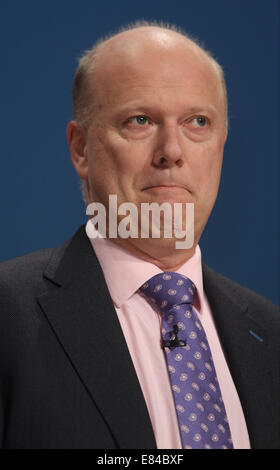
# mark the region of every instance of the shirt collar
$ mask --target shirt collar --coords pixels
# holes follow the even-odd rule
[[[154,264],[143,260],[106,238],[97,237],[92,238],[87,234],[101,266],[111,297],[116,307],[119,308],[149,279],[155,275],[164,272]],[[196,287],[196,292],[194,304],[198,312],[202,304],[203,294],[203,285],[201,259],[201,252],[198,244],[193,256],[177,270],[177,272],[191,279]]]

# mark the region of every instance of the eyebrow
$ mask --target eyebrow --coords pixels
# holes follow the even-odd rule
[[[158,113],[162,111],[159,107],[151,104],[143,104],[135,102],[124,106],[117,110],[117,115],[128,113],[141,113],[145,114],[152,113]],[[185,107],[185,111],[182,112],[182,114],[194,114],[198,113],[207,112],[217,115],[219,114],[217,108],[209,103],[208,105],[204,105]]]
[[[204,106],[193,106],[188,109],[188,112],[193,113],[198,113],[202,111],[206,111],[211,112],[217,115],[218,111],[215,107],[215,106],[210,105],[206,105]]]

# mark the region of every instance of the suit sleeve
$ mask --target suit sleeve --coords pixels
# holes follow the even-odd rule
[[[20,350],[17,351],[17,346],[18,334],[16,329],[18,308],[17,307],[17,302],[18,294],[16,298],[13,294],[13,290],[11,287],[11,278],[5,275],[1,269],[2,265],[0,268],[0,447],[1,449],[5,448],[5,435],[7,428],[8,416],[11,405],[12,395],[12,387],[13,367],[15,356],[20,357]],[[17,277],[15,273],[13,277]]]

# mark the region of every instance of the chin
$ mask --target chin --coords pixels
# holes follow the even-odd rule
[[[153,257],[159,259],[167,257],[184,258],[188,252],[189,253],[194,252],[195,248],[195,243],[191,248],[185,249],[178,249],[176,246],[176,242],[183,241],[176,238],[170,238],[172,239],[164,238],[151,238],[147,239],[138,239],[139,247],[141,246],[142,249]]]

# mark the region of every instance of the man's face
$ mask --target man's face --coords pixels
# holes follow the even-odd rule
[[[87,135],[86,150],[88,161],[88,174],[89,202],[101,202],[107,207],[109,194],[117,194],[119,204],[126,202],[134,203],[140,208],[140,203],[147,202],[193,202],[195,214],[195,241],[197,242],[209,216],[216,198],[220,177],[223,149],[226,137],[224,103],[222,87],[218,74],[212,63],[199,52],[186,44],[149,44],[145,42],[140,47],[128,47],[121,53],[117,50],[99,63],[95,77],[95,109]]]

